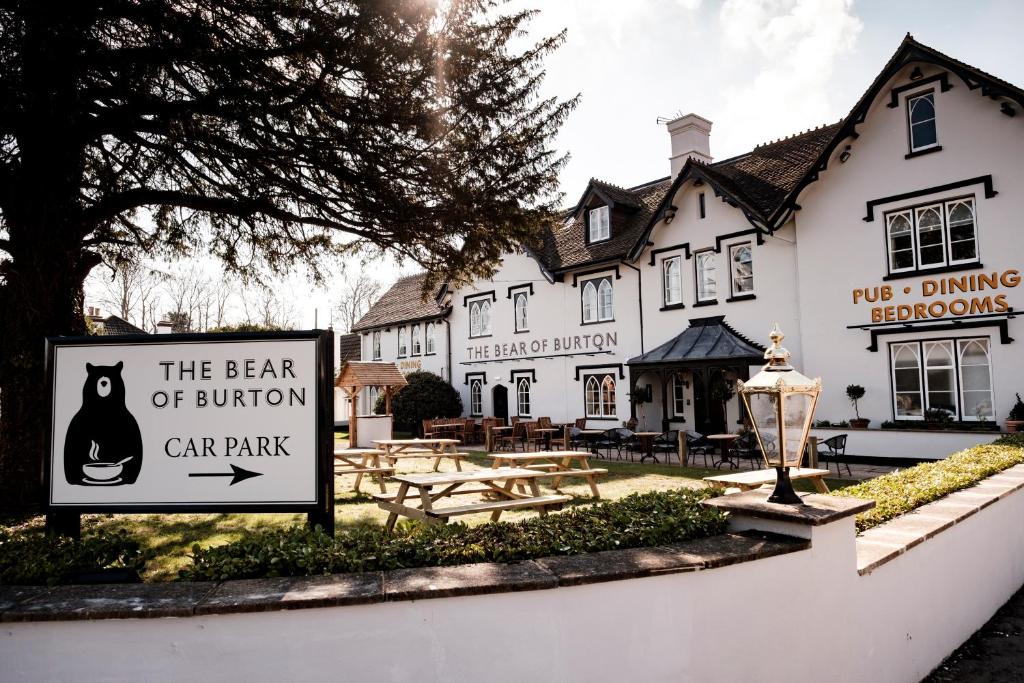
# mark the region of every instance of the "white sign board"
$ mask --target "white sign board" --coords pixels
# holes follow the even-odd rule
[[[51,507],[138,509],[306,509],[323,502],[320,467],[325,412],[332,409],[322,399],[319,383],[324,382],[320,333],[284,333],[274,337],[168,336],[87,340],[50,340],[49,369],[52,394],[49,457],[49,503]]]

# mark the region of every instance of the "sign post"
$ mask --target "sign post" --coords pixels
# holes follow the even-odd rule
[[[310,522],[333,534],[333,360],[331,331],[169,335],[47,339],[47,385],[50,397],[50,415],[46,458],[47,524],[51,532],[77,535],[82,512],[307,512]]]

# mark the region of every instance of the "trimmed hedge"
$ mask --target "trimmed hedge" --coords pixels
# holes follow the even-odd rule
[[[834,491],[832,495],[853,497],[876,501],[876,507],[857,516],[856,523],[858,531],[864,531],[952,493],[969,487],[984,479],[1010,467],[1024,462],[1024,434],[1013,434],[1001,437],[991,444],[981,445],[955,453],[940,461],[925,463]]]
[[[620,500],[576,507],[561,513],[512,523],[501,522],[469,527],[462,523],[443,525],[403,524],[390,536],[377,526],[342,529],[332,538],[318,530],[298,527],[283,531],[262,531],[232,543],[207,549],[193,546],[192,567],[179,573],[182,580],[203,581],[284,576],[302,576],[393,569],[407,567],[444,566],[482,562],[508,562],[551,556],[658,545],[718,535],[726,530],[726,518],[719,510],[700,505],[700,501],[717,494],[710,490],[680,490],[634,494]]]
[[[103,533],[83,537],[79,542],[66,537],[49,537],[41,533],[12,535],[0,528],[0,585],[53,585],[69,582],[70,574],[101,569],[125,569],[139,571],[144,567],[145,561],[138,543],[123,532]]]

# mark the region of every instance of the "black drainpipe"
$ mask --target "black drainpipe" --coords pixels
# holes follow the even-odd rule
[[[448,377],[449,384],[453,384],[452,361],[451,338],[450,321],[446,318],[442,320],[446,326],[446,337]]]

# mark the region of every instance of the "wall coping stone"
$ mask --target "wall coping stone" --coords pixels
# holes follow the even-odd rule
[[[792,505],[767,502],[773,490],[766,488],[752,490],[718,497],[702,501],[703,505],[717,508],[722,511],[745,516],[815,526],[825,525],[870,509],[875,506],[875,501],[819,494],[799,494],[804,501],[804,505]]]
[[[211,582],[45,586],[0,586],[0,622],[60,621],[166,617],[259,612],[352,605],[550,589],[606,581],[632,579],[672,573],[706,570],[808,549],[810,540],[764,532],[743,531],[671,545],[553,557],[505,564],[488,563],[308,577],[287,577]]]
[[[981,510],[1024,488],[1024,463],[1004,470],[985,479],[970,487],[957,491],[863,532],[857,538],[857,566],[859,575],[868,574],[912,548],[930,539],[970,517]]]

